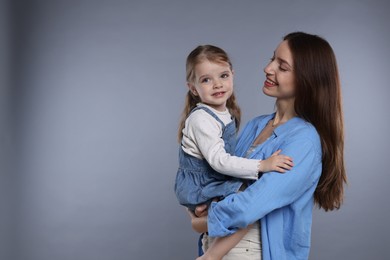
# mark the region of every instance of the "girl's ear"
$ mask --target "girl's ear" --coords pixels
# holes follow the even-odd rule
[[[191,92],[194,96],[198,96],[198,94],[194,85],[195,84],[193,84],[189,82],[187,82],[187,85],[189,89],[190,92],[191,90]]]

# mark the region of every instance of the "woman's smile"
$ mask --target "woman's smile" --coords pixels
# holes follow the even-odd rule
[[[277,83],[267,78],[264,83],[264,86],[267,87],[273,87],[277,86]]]

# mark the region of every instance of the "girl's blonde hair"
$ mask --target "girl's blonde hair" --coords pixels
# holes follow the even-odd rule
[[[191,52],[188,56],[186,62],[186,79],[188,83],[194,83],[195,79],[195,67],[200,63],[206,60],[216,63],[228,63],[232,71],[233,68],[230,59],[225,51],[218,47],[210,45],[200,45]],[[185,100],[185,106],[182,113],[179,125],[178,134],[178,141],[181,142],[183,136],[182,131],[185,125],[185,121],[191,112],[201,100],[198,96],[193,95],[191,91],[188,91]],[[234,93],[231,96],[227,101],[226,105],[229,111],[234,118],[238,131],[241,118],[241,111],[236,101]]]

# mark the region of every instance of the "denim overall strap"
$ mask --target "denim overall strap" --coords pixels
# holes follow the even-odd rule
[[[198,256],[202,256],[204,254],[202,246],[202,241],[204,234],[205,233],[202,233],[199,238],[198,241]]]
[[[216,172],[204,158],[198,158],[186,153],[180,147],[179,152],[179,166],[176,177],[175,189],[176,195],[181,205],[183,205],[191,209],[194,209],[196,205],[211,202],[211,199],[218,197],[225,197],[230,194],[236,192],[242,183],[234,178]],[[221,133],[215,133],[219,135],[213,138],[221,138],[221,144],[223,144],[225,152],[233,156],[235,149],[235,138],[236,130],[234,121],[228,123],[224,125],[221,119],[209,109],[202,107],[200,107],[195,110],[202,109],[214,117],[209,119],[217,121],[215,121],[219,128],[223,128]]]
[[[235,151],[236,141],[236,126],[234,118],[233,117],[231,122],[225,125],[221,119],[210,109],[208,107],[202,106],[197,106],[192,110],[190,114],[197,110],[201,109],[205,111],[221,124],[222,128],[222,139],[224,140],[225,146],[225,151],[230,154],[233,155]]]
[[[208,107],[202,106],[198,106],[196,107],[192,110],[190,114],[196,111],[197,110],[201,109],[205,111],[209,114],[215,119],[222,125],[222,130],[224,130],[225,126],[225,125],[221,119],[210,109]]]
[[[226,145],[230,153],[232,154],[232,149],[234,153],[235,143],[234,146],[231,142],[231,133],[235,133],[235,124],[234,120],[226,126],[222,121],[213,111],[206,107],[202,106],[198,106],[192,110],[191,113],[192,113],[197,110],[202,109],[212,116],[215,119],[222,125],[223,137],[223,138],[226,143],[225,145]],[[201,234],[198,240],[198,256],[202,256],[204,253],[202,247],[202,239],[204,234]],[[229,131],[224,131],[227,130]]]

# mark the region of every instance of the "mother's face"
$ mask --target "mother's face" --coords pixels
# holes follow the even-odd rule
[[[263,90],[264,93],[269,96],[278,98],[279,100],[284,99],[294,99],[295,95],[295,85],[294,74],[293,61],[292,54],[288,45],[287,41],[282,41],[279,45],[275,51],[274,54],[269,63],[264,69],[266,75],[266,79],[264,83]]]

